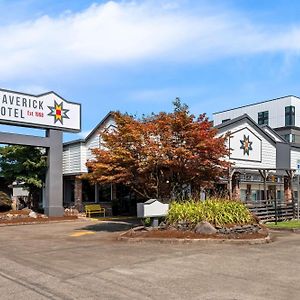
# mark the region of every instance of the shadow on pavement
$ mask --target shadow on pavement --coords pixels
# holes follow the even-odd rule
[[[130,219],[126,220],[122,219],[123,220],[104,221],[83,227],[78,230],[86,230],[99,232],[103,231],[104,232],[116,232],[125,231],[130,229],[141,224],[139,220],[135,219]]]

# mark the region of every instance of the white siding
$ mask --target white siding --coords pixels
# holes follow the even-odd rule
[[[86,173],[88,172],[86,165],[87,160],[86,156],[87,157],[86,145],[84,144],[82,144],[80,149],[81,153],[81,172]]]
[[[86,160],[94,159],[91,151],[93,148],[99,148],[100,146],[100,141],[99,132],[97,132],[93,134],[87,142],[86,145]]]
[[[297,165],[298,159],[300,162],[300,149],[291,149],[290,158],[290,168],[293,169],[297,169]]]
[[[99,130],[98,130],[90,137],[86,143],[86,160],[90,160],[94,158],[93,157],[91,150],[94,148],[99,148],[100,146],[100,131],[106,128],[106,129],[109,128],[115,124],[114,120],[111,118],[109,118],[102,126]]]
[[[295,121],[295,125],[300,127],[300,99],[292,96],[288,96],[270,101],[255,104],[243,107],[237,108],[222,112],[213,114],[214,122],[214,126],[221,124],[222,120],[229,119],[233,119],[240,116],[244,114],[248,114],[255,122],[258,122],[258,112],[269,111],[269,123],[268,125],[272,128],[285,127],[285,107],[291,105],[295,106],[296,116]]]
[[[233,163],[235,167],[239,167],[262,168],[276,168],[276,146],[271,143],[259,132],[249,124],[245,121],[246,122],[241,123],[235,127],[230,129],[231,133],[236,131],[241,130],[246,127],[250,129],[256,136],[262,140],[262,151],[261,162],[257,162],[245,160],[241,160],[229,159],[229,161]],[[223,129],[219,131],[219,135],[221,135],[225,133]]]
[[[81,146],[80,142],[75,144],[69,145],[64,147],[63,152],[63,174],[67,174],[80,173],[81,171]]]
[[[104,128],[108,128],[114,125],[114,121],[111,117],[105,121],[105,122],[95,133],[90,136],[86,142],[79,142],[75,144],[65,145],[63,151],[63,174],[78,174],[87,172],[86,161],[94,158],[91,151],[93,148],[100,148],[100,139],[99,132]]]

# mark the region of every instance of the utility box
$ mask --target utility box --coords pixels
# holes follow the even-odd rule
[[[143,203],[137,203],[137,216],[138,218],[155,217],[162,217],[167,215],[169,207],[169,204],[165,204],[161,202],[156,199],[149,199],[149,200]]]

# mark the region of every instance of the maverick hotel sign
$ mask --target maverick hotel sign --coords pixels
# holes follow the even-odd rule
[[[79,132],[81,128],[80,116],[81,114],[81,108],[80,104],[67,101],[62,98],[53,92],[50,92],[36,96],[7,90],[0,89],[0,123],[5,124],[17,125],[33,127],[56,129],[66,131]]]
[[[44,137],[41,137],[4,132],[0,132],[0,144],[25,145],[38,147],[42,147],[46,149],[48,166],[45,178],[45,184],[43,196],[43,204],[44,212],[50,216],[62,216],[64,212],[63,205],[62,157],[63,145],[63,131],[80,132],[81,128],[81,105],[65,100],[54,92],[50,92],[43,94],[37,96],[13,91],[0,89],[0,124],[23,126],[45,129],[46,133]]]

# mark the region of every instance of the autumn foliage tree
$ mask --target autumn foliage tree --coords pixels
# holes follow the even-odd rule
[[[216,136],[217,131],[212,126],[207,117],[203,114],[196,118],[193,114],[190,114],[187,106],[182,104],[178,98],[174,102],[174,110],[171,114],[163,112],[139,119],[129,115],[118,112],[114,113],[115,129],[101,132],[101,147],[92,150],[95,158],[86,164],[90,172],[84,177],[95,183],[105,184],[110,183],[120,183],[130,187],[136,194],[143,198],[163,198],[184,197],[184,191],[188,190],[194,194],[199,193],[200,189],[208,186],[217,180],[226,170],[227,164],[223,159],[227,152],[224,142],[225,138]]]

